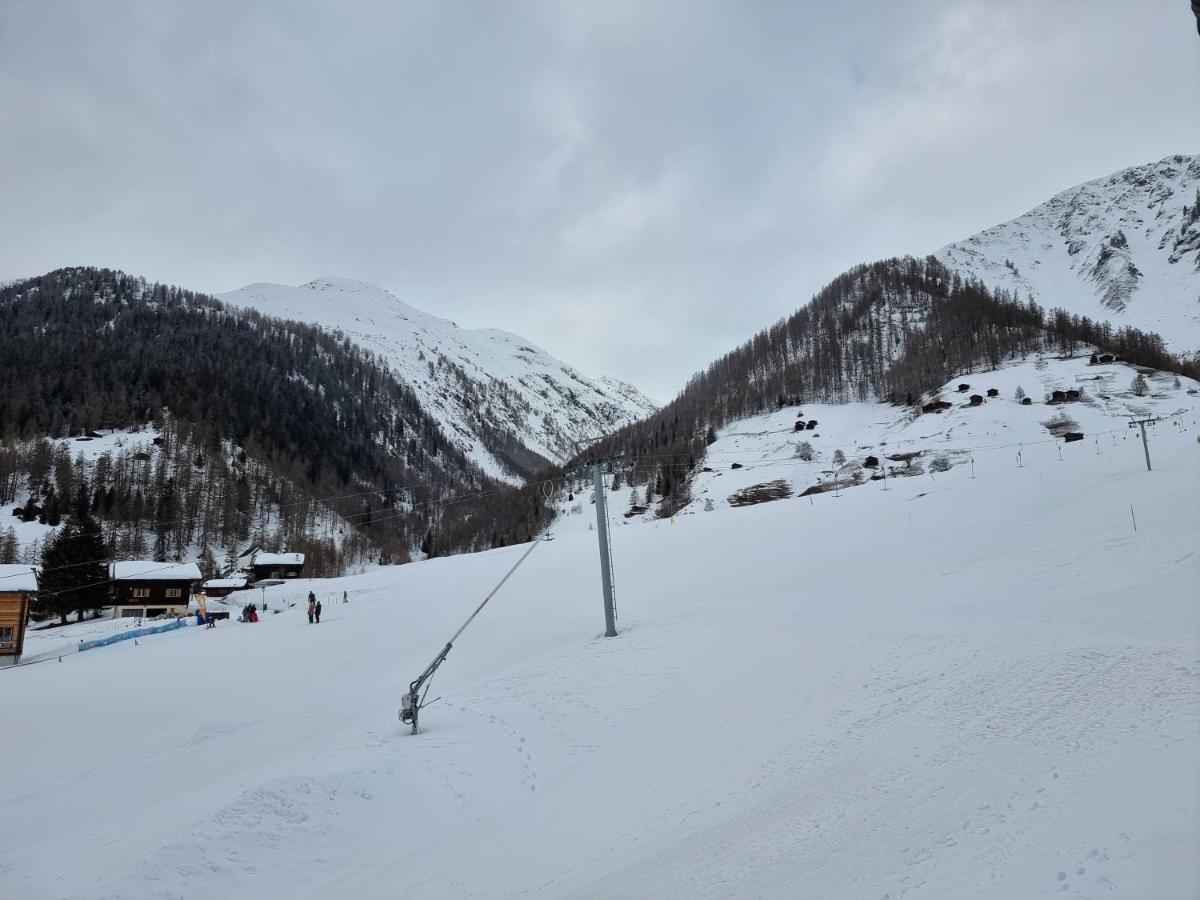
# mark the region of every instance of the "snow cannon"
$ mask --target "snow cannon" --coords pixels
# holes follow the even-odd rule
[[[402,696],[402,704],[398,714],[401,723],[415,725],[419,703],[418,699],[414,693],[410,692]]]

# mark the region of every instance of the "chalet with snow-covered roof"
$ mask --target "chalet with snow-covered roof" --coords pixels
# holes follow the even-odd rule
[[[256,582],[267,579],[284,579],[295,578],[301,575],[305,561],[304,553],[286,552],[273,553],[258,551],[252,558],[249,568],[252,574],[252,580]]]
[[[207,597],[222,597],[227,596],[235,591],[244,589],[249,586],[249,578],[243,575],[235,577],[210,579],[203,583],[202,589]]]
[[[36,569],[28,565],[6,565],[0,565],[0,666],[18,663],[23,649],[23,644],[31,603],[38,590]]]
[[[204,579],[196,563],[167,563],[151,560],[133,560],[110,562],[109,575],[112,585],[113,618],[133,617],[146,618],[167,615],[185,615],[193,589]]]

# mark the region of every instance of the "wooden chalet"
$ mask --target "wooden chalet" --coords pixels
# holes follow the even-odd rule
[[[946,401],[938,399],[930,402],[922,406],[922,412],[927,413],[936,413],[951,408],[952,404]]]
[[[227,596],[235,591],[247,588],[249,584],[249,578],[243,575],[234,577],[209,579],[203,583],[202,589],[206,597],[222,597]]]
[[[989,398],[994,397],[998,397],[999,393],[998,389],[994,388],[989,388],[986,393]]]
[[[969,406],[979,406],[983,404],[984,400],[983,396],[976,394],[972,394],[969,399]]]
[[[0,565],[0,666],[18,663],[21,656],[31,603],[38,590],[36,569],[28,565],[6,565]]]
[[[134,560],[110,562],[109,575],[112,585],[113,618],[150,618],[167,615],[186,615],[193,588],[202,582],[202,575],[196,563],[167,563],[150,560]]]
[[[254,582],[269,579],[285,579],[296,578],[302,574],[306,556],[302,553],[289,552],[271,553],[259,551],[253,555],[249,568]]]

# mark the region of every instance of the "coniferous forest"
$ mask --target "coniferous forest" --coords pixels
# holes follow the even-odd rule
[[[429,555],[481,548],[526,538],[542,519],[540,506],[495,503],[500,486],[487,478],[446,441],[438,425],[423,412],[418,398],[379,361],[350,342],[316,327],[232,309],[209,297],[102,269],[71,268],[0,287],[0,505],[18,504],[16,516],[57,527],[74,508],[99,519],[108,551],[119,557],[200,558],[212,572],[221,570],[237,551],[252,544],[307,552],[311,575],[330,574],[365,561],[404,562],[418,548]],[[0,522],[0,557],[36,559],[40,547],[17,547],[14,534]],[[92,458],[87,441],[118,428],[123,446]]]
[[[311,575],[333,574],[361,564],[465,552],[529,540],[549,517],[540,481],[560,478],[590,456],[616,458],[617,477],[645,488],[645,503],[666,516],[689,502],[688,481],[718,427],[743,417],[803,402],[870,401],[913,406],[956,374],[1034,353],[1073,353],[1090,345],[1116,353],[1128,362],[1197,376],[1200,365],[1171,356],[1156,335],[1073,316],[967,281],[930,257],[893,259],[857,267],[833,280],[806,305],[696,374],[675,400],[647,420],[625,427],[564,466],[546,468],[523,489],[492,482],[449,443],[414,393],[373,356],[335,333],[228,307],[209,297],[100,269],[66,269],[0,288],[0,501],[21,519],[58,527],[72,513],[97,519],[105,547],[116,557],[199,558],[207,574],[227,570],[247,546],[305,551]],[[11,528],[0,522],[0,561],[37,561],[43,547],[20,544]],[[94,455],[85,442],[121,428],[120,444]]]
[[[858,266],[834,279],[806,305],[697,373],[673,401],[645,420],[622,429],[581,455],[624,458],[615,465],[628,482],[646,486],[646,502],[667,516],[689,502],[688,480],[717,429],[732,421],[772,409],[809,402],[877,401],[910,406],[957,374],[1034,353],[1070,353],[1089,345],[1115,353],[1128,362],[1200,377],[1200,362],[1172,357],[1159,336],[1053,310],[964,279],[934,258],[904,257]]]

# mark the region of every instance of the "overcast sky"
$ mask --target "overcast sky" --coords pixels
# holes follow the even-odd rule
[[[1200,43],[1186,0],[779,2],[562,2],[196,3],[0,1],[0,279],[80,264],[112,267],[211,293],[262,280],[294,284],[330,274],[377,282],[415,306],[473,327],[497,327],[521,333],[588,373],[625,377],[659,400],[670,399],[693,371],[803,303],[825,282],[856,262],[905,253],[921,254],[1020,213],[1062,189],[1122,167],[1200,148]]]

